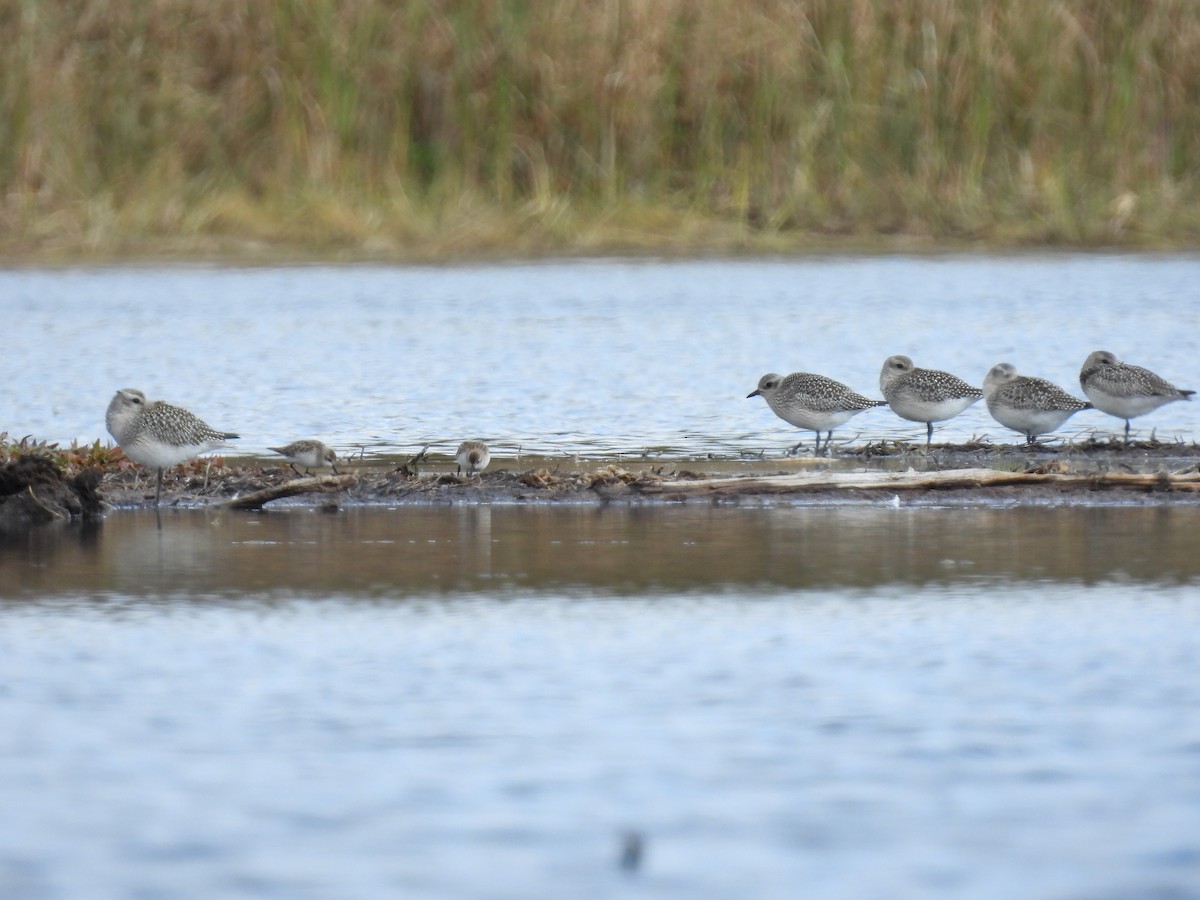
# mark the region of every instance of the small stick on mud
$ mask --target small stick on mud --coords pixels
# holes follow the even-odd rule
[[[355,475],[325,475],[296,479],[273,486],[227,501],[221,504],[231,509],[250,510],[261,509],[263,505],[274,500],[305,493],[319,492],[328,493],[346,490],[358,480]]]

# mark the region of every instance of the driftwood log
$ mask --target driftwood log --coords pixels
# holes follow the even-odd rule
[[[349,489],[358,479],[353,475],[325,475],[300,478],[262,489],[249,494],[226,501],[222,505],[232,509],[249,510],[261,509],[264,504],[282,498],[308,493],[331,493]]]
[[[983,468],[964,469],[926,472],[909,471],[905,472],[796,473],[768,476],[739,476],[686,481],[663,481],[639,483],[635,489],[642,494],[669,497],[706,497],[802,494],[806,493],[852,491],[900,492],[1022,486],[1048,486],[1080,490],[1126,489],[1130,490],[1200,492],[1200,473],[1102,473],[1078,474],[1043,472],[1009,472]]]

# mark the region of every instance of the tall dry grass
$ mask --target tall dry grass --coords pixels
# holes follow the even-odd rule
[[[145,0],[0,0],[0,245],[37,252],[137,252],[157,247],[294,246],[305,252],[386,255],[624,249],[787,248],[823,235],[856,240],[891,235],[1017,243],[1176,245],[1200,238],[1200,5],[1184,0],[1103,3],[1092,0],[738,0],[550,0],[530,3],[495,0]]]

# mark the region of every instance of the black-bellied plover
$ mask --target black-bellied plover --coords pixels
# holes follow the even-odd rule
[[[927,448],[931,443],[934,422],[953,418],[982,397],[982,390],[971,386],[958,377],[943,371],[917,368],[909,356],[895,355],[887,358],[882,367],[880,378],[880,388],[888,404],[895,413],[903,419],[927,423]]]
[[[793,426],[814,431],[816,435],[815,453],[820,452],[822,431],[826,433],[825,449],[829,454],[832,430],[866,409],[886,405],[886,401],[871,400],[851,390],[848,386],[825,376],[802,372],[796,372],[785,376],[772,373],[761,376],[757,388],[746,397],[762,396],[776,415]],[[804,442],[799,442],[790,452],[795,453]]]
[[[1038,435],[1057,430],[1070,416],[1079,411],[1092,408],[1092,404],[1078,399],[1046,379],[1018,375],[1015,366],[1009,363],[998,363],[989,371],[983,382],[983,391],[989,413],[1002,425],[1025,435],[1028,443],[1032,444]]]
[[[180,464],[202,453],[228,446],[225,440],[239,438],[237,434],[217,431],[186,409],[160,401],[148,401],[140,389],[121,389],[116,392],[107,409],[106,416],[107,428],[128,458],[137,463],[157,470],[156,506],[160,502],[163,469]]]
[[[490,461],[490,452],[488,446],[483,441],[463,441],[456,451],[455,460],[458,466],[458,475],[465,471],[468,476],[481,473],[488,465]]]
[[[1102,349],[1090,353],[1082,366],[1080,377],[1081,388],[1096,409],[1125,420],[1125,440],[1128,444],[1130,429],[1130,419],[1146,414],[1169,402],[1189,399],[1196,391],[1178,389],[1156,374],[1144,368],[1119,361],[1113,353]]]
[[[299,474],[296,464],[305,468],[305,474],[309,474],[309,469],[330,466],[335,474],[339,474],[336,468],[336,452],[320,441],[309,439],[293,441],[284,447],[271,447],[267,449],[282,455],[288,459],[293,470]]]

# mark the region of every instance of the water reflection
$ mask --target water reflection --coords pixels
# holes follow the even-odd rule
[[[150,596],[165,594],[276,592],[379,595],[569,589],[616,595],[737,588],[742,590],[1042,581],[1190,581],[1200,574],[1193,536],[1200,521],[1200,510],[1189,507],[1011,508],[1007,509],[732,507],[458,506],[452,507],[358,508],[336,513],[295,510],[255,514],[164,510],[162,531],[155,527],[154,513],[121,512],[95,525],[46,528],[0,537],[0,590],[4,595],[102,593]]]

